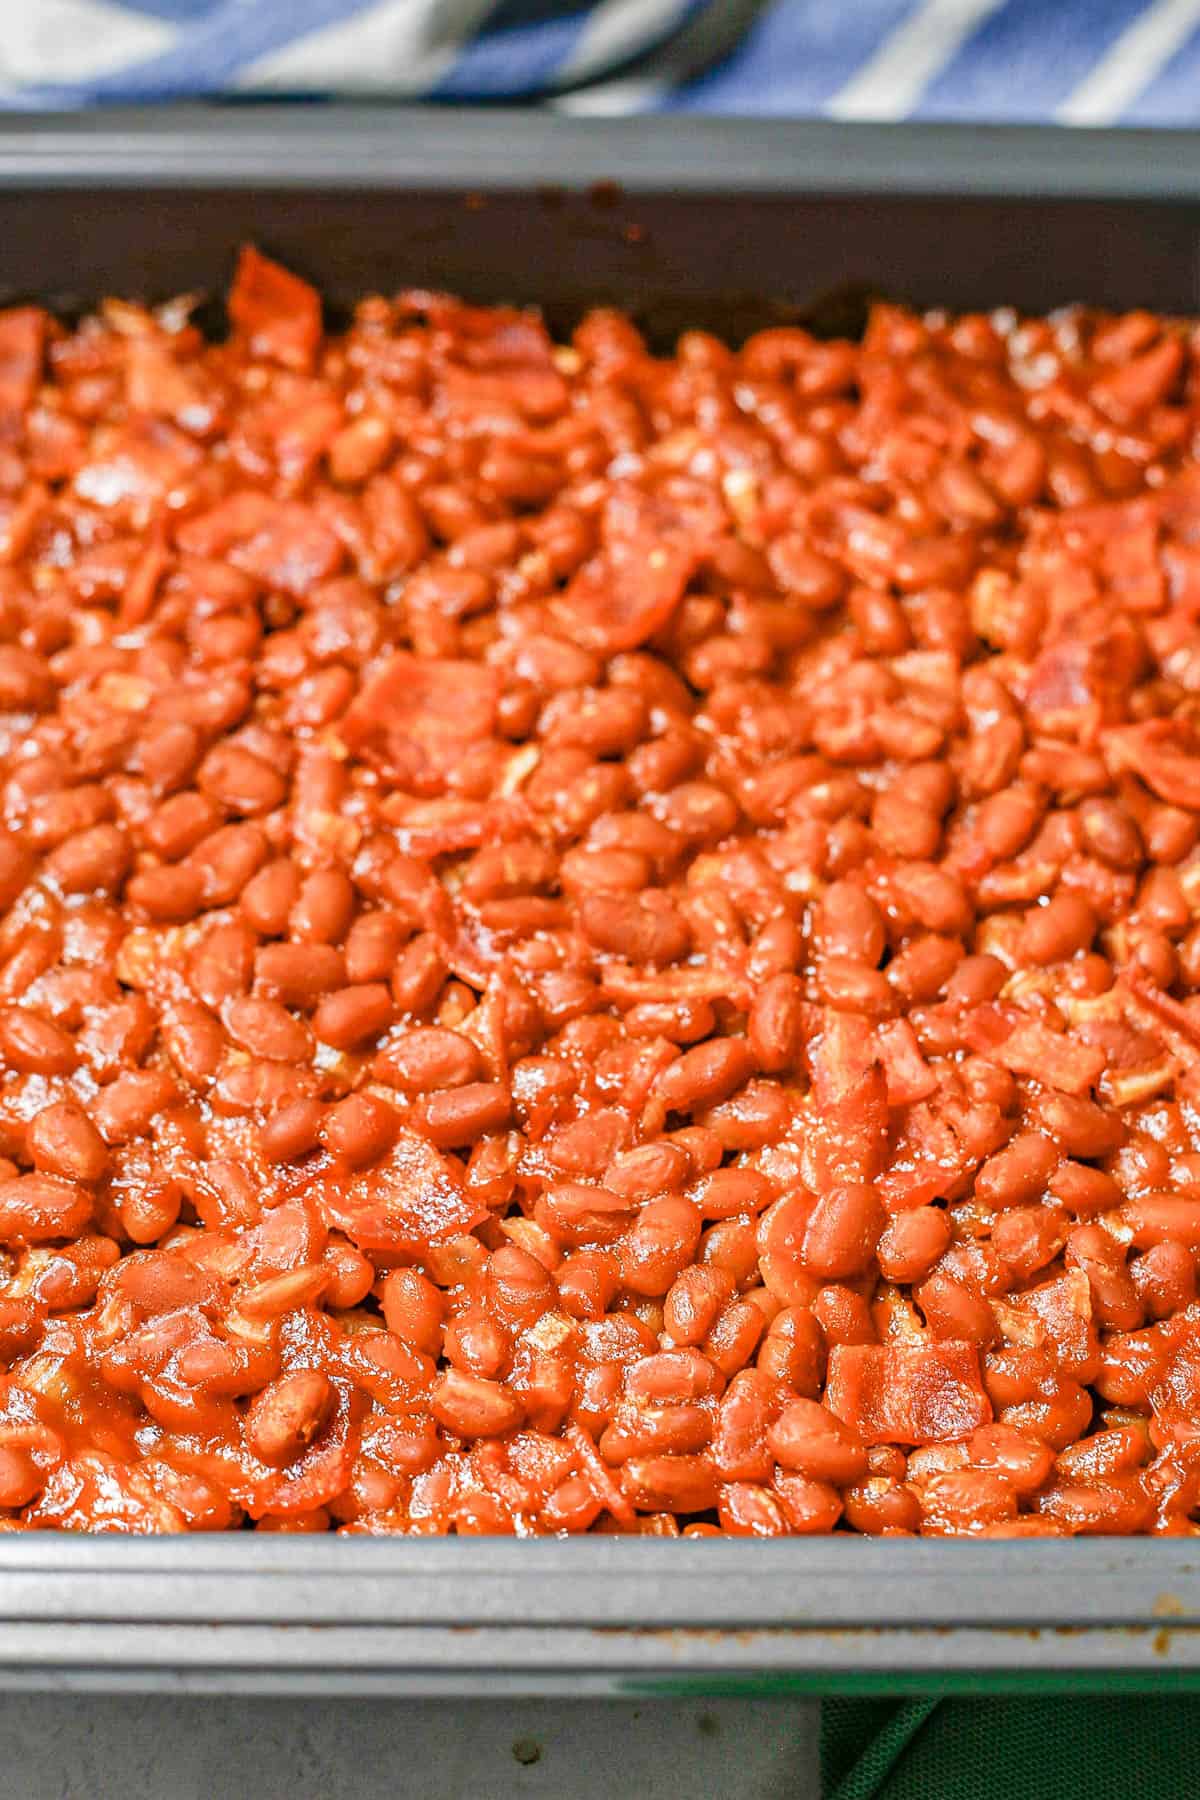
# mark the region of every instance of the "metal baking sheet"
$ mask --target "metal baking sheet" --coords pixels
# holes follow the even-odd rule
[[[773,123],[687,119],[594,123],[528,114],[323,107],[296,110],[239,107],[10,120],[0,128],[0,300],[33,297],[75,312],[108,292],[156,298],[197,289],[215,297],[205,320],[220,329],[219,297],[240,242],[252,239],[317,282],[335,310],[364,292],[418,283],[489,300],[540,302],[564,326],[587,304],[609,300],[636,311],[659,339],[688,324],[736,334],[784,317],[851,330],[870,293],[956,308],[1010,304],[1039,312],[1074,301],[1200,313],[1200,135]],[[777,1693],[1200,1685],[1200,1539],[934,1542],[837,1538],[747,1541],[288,1538],[248,1534],[168,1539],[0,1535],[0,1686],[444,1693]]]

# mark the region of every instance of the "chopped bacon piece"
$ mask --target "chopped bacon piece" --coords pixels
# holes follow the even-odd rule
[[[1130,1005],[1133,1011],[1148,1014],[1158,1028],[1165,1031],[1173,1049],[1189,1056],[1200,1047],[1200,1018],[1186,1006],[1175,1000],[1133,967],[1122,970],[1120,979],[1130,994]]]
[[[989,1005],[977,1008],[964,1024],[964,1038],[977,1053],[1018,1075],[1027,1076],[1068,1094],[1083,1095],[1099,1080],[1105,1069],[1105,1052],[1097,1046],[1088,1044],[1011,1010]]]
[[[889,1107],[898,1108],[928,1098],[938,1088],[937,1078],[922,1054],[913,1029],[906,1019],[889,1021],[880,1027],[877,1036],[880,1057],[886,1078]]]
[[[26,306],[0,311],[0,421],[18,417],[29,406],[35,395],[42,374],[49,317],[42,308]]]
[[[932,1339],[925,1342],[890,1343],[883,1345],[836,1345],[831,1349],[825,1402],[831,1412],[853,1428],[867,1444],[899,1443],[917,1445],[958,1440],[992,1420],[992,1409],[982,1383],[977,1346],[968,1342]]]
[[[869,1181],[879,1174],[886,1154],[888,1093],[884,1071],[878,1059],[874,1030],[869,1022],[852,1014],[825,1009],[820,1035],[810,1049],[816,1110],[811,1146],[815,1176],[820,1187],[839,1181]]]
[[[555,607],[577,642],[604,655],[638,648],[670,621],[707,546],[677,511],[651,496],[632,489],[615,495],[606,509],[603,549],[581,567]]]
[[[1092,612],[1063,621],[1062,635],[1043,649],[1030,670],[1024,693],[1025,706],[1038,730],[1049,735],[1089,741],[1100,727],[1126,717],[1127,697],[1144,664],[1146,653],[1141,634],[1127,619],[1109,614]]]
[[[1200,740],[1192,727],[1180,719],[1157,718],[1111,730],[1105,735],[1101,746],[1110,768],[1116,773],[1128,770],[1139,776],[1154,793],[1170,804],[1194,811],[1200,811]]]
[[[423,1246],[443,1243],[475,1228],[487,1215],[476,1199],[466,1193],[441,1154],[423,1136],[403,1129],[387,1157],[368,1172],[348,1178],[339,1187],[333,1180],[318,1189],[318,1206],[328,1225],[344,1232],[362,1250],[419,1253]]]
[[[497,672],[477,662],[422,658],[407,652],[396,652],[369,678],[340,724],[339,733],[346,748],[384,767],[397,782],[419,789],[432,782],[439,785],[446,771],[457,763],[466,747],[487,738],[493,730],[500,687]]]
[[[226,558],[237,567],[267,585],[301,597],[319,582],[334,574],[343,562],[343,548],[335,533],[311,509],[297,502],[278,500],[250,489],[234,494],[209,511],[183,522],[175,531],[176,543],[185,553],[206,558]]]
[[[234,329],[245,339],[251,355],[269,358],[291,369],[307,372],[315,362],[322,335],[322,315],[320,299],[314,287],[248,245],[240,253],[234,283],[226,305]]]
[[[1092,1295],[1088,1275],[1076,1267],[1056,1278],[1013,1296],[1009,1302],[992,1302],[1002,1328],[1017,1341],[1045,1352],[1064,1374],[1083,1382],[1094,1378],[1099,1366],[1099,1341],[1093,1319]],[[1022,1329],[1023,1321],[1033,1324],[1028,1334]]]

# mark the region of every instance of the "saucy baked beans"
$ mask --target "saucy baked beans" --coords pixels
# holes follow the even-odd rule
[[[33,306],[0,313],[0,1514],[4,1528],[658,1535],[1194,1533],[1200,1506],[1200,342],[1193,326],[1147,314],[948,317],[877,306],[860,344],[771,329],[736,349],[693,331],[662,359],[617,312],[594,312],[560,345],[535,315],[418,291],[361,302],[346,333],[328,336],[313,289],[248,248],[229,299],[230,338],[206,343],[182,301],[154,311],[114,300],[70,331]]]

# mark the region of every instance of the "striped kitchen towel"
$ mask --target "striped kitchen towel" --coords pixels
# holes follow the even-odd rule
[[[671,109],[863,119],[1043,120],[1074,124],[1200,124],[1200,0],[572,0],[0,0],[0,107],[31,109],[216,96],[387,96],[455,101],[546,98],[577,113]]]

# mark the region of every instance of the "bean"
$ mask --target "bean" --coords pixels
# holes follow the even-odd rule
[[[564,892],[578,897],[590,892],[637,893],[647,888],[651,879],[651,866],[648,858],[637,850],[583,848],[570,851],[563,857],[559,877]]]
[[[1034,909],[1026,915],[1021,940],[1021,953],[1025,959],[1039,965],[1046,965],[1063,960],[1088,947],[1096,931],[1096,915],[1085,899],[1075,894],[1061,890],[1043,906]]]
[[[984,953],[962,958],[948,975],[944,983],[947,1004],[957,1008],[966,1008],[985,1003],[994,998],[1001,992],[1007,978],[1007,972],[1003,964],[997,957]]]
[[[356,1093],[348,1096],[329,1109],[322,1123],[321,1137],[329,1152],[353,1168],[368,1166],[383,1157],[394,1142],[399,1126],[399,1120],[395,1110],[384,1101],[369,1093]]]
[[[204,840],[191,854],[188,864],[201,875],[204,904],[215,907],[228,905],[237,900],[248,882],[261,866],[267,854],[267,841],[258,825],[247,823],[223,827]]]
[[[7,912],[24,889],[33,871],[33,861],[26,849],[12,837],[0,837],[0,913]]]
[[[92,1217],[93,1199],[76,1181],[38,1172],[15,1178],[0,1179],[0,1241],[7,1243],[40,1243],[56,1239],[77,1237],[86,1227]]]
[[[423,1014],[432,1007],[448,973],[443,951],[432,934],[422,933],[413,939],[399,955],[392,973],[391,990],[397,1011],[410,1016]]]
[[[998,862],[1004,862],[1016,856],[1030,841],[1045,813],[1044,798],[1036,788],[1018,785],[995,793],[980,802],[974,813],[972,842],[977,840],[988,857]]]
[[[47,872],[65,894],[114,893],[120,889],[130,865],[131,850],[127,834],[118,824],[102,823],[69,837],[52,852],[46,863]]]
[[[1049,1192],[1069,1211],[1077,1216],[1086,1217],[1114,1209],[1121,1204],[1122,1195],[1118,1185],[1111,1175],[1080,1162],[1064,1161],[1055,1170],[1048,1184]]]
[[[584,1250],[566,1257],[555,1273],[561,1304],[568,1313],[579,1318],[600,1319],[607,1311],[619,1287],[619,1273],[615,1259],[605,1252]],[[619,1223],[613,1236],[619,1235],[621,1227]]]
[[[472,1083],[429,1096],[416,1110],[421,1127],[432,1142],[440,1148],[455,1148],[475,1143],[479,1138],[502,1129],[508,1124],[511,1114],[511,1099],[507,1087],[497,1083]]]
[[[75,1069],[76,1051],[69,1034],[25,1007],[0,1007],[0,1057],[8,1068],[25,1073],[47,1076],[66,1074]]]
[[[799,978],[792,973],[782,972],[767,979],[756,993],[748,1018],[747,1033],[749,1043],[759,1067],[770,1072],[782,1072],[796,1062],[801,1045],[803,990]]]
[[[255,1399],[247,1416],[246,1435],[250,1448],[262,1461],[275,1465],[289,1464],[303,1454],[326,1426],[336,1403],[336,1392],[329,1378],[318,1370],[301,1368],[268,1385]]]
[[[815,1398],[820,1389],[825,1359],[825,1341],[820,1325],[812,1312],[806,1309],[785,1306],[770,1323],[757,1353],[757,1366],[766,1377],[808,1398]]]
[[[1200,1250],[1200,1200],[1177,1194],[1152,1192],[1127,1200],[1122,1209],[1122,1217],[1135,1245],[1142,1248],[1164,1241],[1181,1243],[1191,1250]]]
[[[864,1478],[867,1473],[867,1454],[865,1446],[852,1429],[822,1406],[809,1399],[795,1399],[787,1406],[767,1432],[767,1444],[772,1454],[781,1465],[815,1480],[827,1482],[836,1487],[846,1487]]]
[[[1083,801],[1080,808],[1080,824],[1085,843],[1090,852],[1115,869],[1132,870],[1139,868],[1145,855],[1141,834],[1133,817],[1118,802],[1098,797]]]
[[[126,896],[131,906],[155,922],[174,923],[192,919],[200,909],[204,895],[204,878],[200,869],[185,863],[173,866],[162,865],[139,870],[130,877],[126,887]]]
[[[917,924],[932,932],[952,936],[961,936],[970,928],[972,910],[961,883],[954,875],[930,863],[913,861],[896,870],[892,879],[899,900]]]
[[[407,928],[399,917],[387,911],[359,914],[352,924],[346,938],[344,957],[346,980],[354,985],[384,981],[388,979],[398,956],[409,935]]]
[[[931,1206],[922,1206],[902,1213],[893,1218],[881,1234],[876,1251],[881,1272],[888,1281],[911,1283],[919,1282],[929,1272],[948,1246],[951,1236],[951,1222],[945,1211]]]
[[[579,925],[588,941],[598,948],[640,964],[664,964],[674,962],[687,953],[690,942],[690,933],[682,916],[668,897],[652,889],[640,895],[625,895],[613,893],[585,893],[578,902]]]
[[[996,1336],[997,1328],[992,1310],[984,1298],[943,1272],[936,1269],[922,1285],[914,1290],[914,1299],[920,1308],[933,1335],[938,1338],[987,1345]]]
[[[925,862],[936,854],[942,841],[943,828],[940,816],[929,807],[893,790],[887,790],[877,796],[872,810],[871,825],[875,837],[884,852],[911,861]]]
[[[339,988],[321,999],[312,1018],[312,1030],[319,1041],[340,1050],[354,1050],[379,1037],[391,1022],[393,1014],[392,994],[383,983],[369,983]]]
[[[267,998],[301,1010],[310,1010],[325,995],[344,985],[346,972],[343,955],[327,944],[266,944],[257,951],[254,963],[254,979],[256,990]]]
[[[285,934],[290,913],[298,897],[301,880],[300,870],[288,860],[278,859],[268,863],[249,879],[240,896],[239,905],[244,917],[257,933],[265,937],[276,937]]]
[[[841,881],[830,884],[814,913],[814,937],[823,958],[842,958],[874,969],[882,957],[886,942],[884,924],[878,908],[868,894],[856,882]]]
[[[726,1271],[693,1266],[682,1271],[671,1284],[664,1303],[664,1327],[676,1344],[701,1344],[734,1292],[734,1281]]]
[[[186,790],[163,801],[143,823],[140,835],[146,848],[156,857],[166,862],[175,862],[193,849],[221,825],[220,811],[204,796],[194,790]]]
[[[120,1074],[104,1089],[94,1105],[92,1114],[95,1125],[108,1144],[121,1144],[145,1134],[157,1114],[172,1104],[176,1097],[176,1089],[169,1077],[156,1071],[133,1069]]]
[[[636,1506],[652,1510],[658,1508],[678,1513],[702,1512],[716,1506],[718,1494],[717,1476],[710,1459],[701,1455],[664,1455],[637,1456],[627,1462],[622,1471],[622,1486]]]
[[[99,1181],[108,1166],[108,1151],[104,1141],[82,1108],[70,1101],[61,1101],[46,1107],[31,1120],[26,1135],[26,1147],[36,1169],[40,1172],[69,1181],[89,1185]]]
[[[28,1504],[44,1488],[46,1476],[37,1467],[26,1451],[14,1445],[0,1445],[0,1506],[15,1510]]]
[[[691,1169],[690,1160],[682,1149],[666,1141],[659,1141],[619,1153],[607,1166],[603,1173],[604,1184],[612,1191],[627,1197],[643,1199],[680,1189],[687,1180]]]
[[[847,958],[826,958],[817,967],[816,978],[821,1001],[836,1010],[856,1013],[875,1019],[889,1018],[896,1010],[895,998],[887,976],[874,968]]]
[[[432,1391],[430,1403],[434,1417],[447,1430],[465,1439],[497,1437],[516,1429],[523,1419],[524,1409],[518,1396],[502,1383],[450,1369],[439,1377]]]
[[[774,1199],[774,1189],[765,1176],[751,1168],[727,1167],[713,1171],[693,1184],[687,1195],[705,1219],[723,1219],[742,1214],[760,1214]]]
[[[615,1242],[623,1233],[635,1208],[635,1200],[629,1196],[603,1187],[571,1182],[560,1182],[547,1189],[540,1206],[548,1224],[555,1234],[568,1243]]]
[[[672,1001],[647,1001],[631,1007],[624,1017],[624,1030],[631,1037],[664,1038],[675,1044],[692,1044],[711,1035],[715,1025],[715,1014],[710,1003],[704,999],[682,998]]]
[[[227,1001],[222,1010],[222,1020],[232,1040],[252,1055],[269,1061],[304,1062],[311,1056],[312,1042],[307,1028],[277,1001],[250,996],[238,996]]]
[[[417,1349],[433,1354],[439,1353],[446,1302],[432,1282],[415,1269],[397,1269],[387,1275],[382,1282],[382,1304],[388,1329]]]
[[[259,1142],[264,1156],[271,1162],[287,1162],[296,1160],[316,1147],[324,1114],[319,1102],[310,1098],[302,1098],[283,1105],[264,1122],[259,1131]]]
[[[1162,1319],[1190,1305],[1196,1297],[1197,1287],[1196,1257],[1194,1252],[1177,1238],[1164,1238],[1130,1261],[1129,1274],[1135,1291],[1152,1318]]]
[[[803,1240],[802,1254],[805,1265],[813,1274],[825,1279],[844,1279],[861,1273],[871,1262],[885,1223],[884,1212],[872,1186],[864,1183],[842,1183],[818,1198],[809,1218]]]
[[[998,1209],[1022,1204],[1039,1196],[1044,1190],[1060,1159],[1056,1147],[1048,1138],[1037,1132],[1018,1133],[1006,1148],[986,1160],[976,1176],[976,1195],[985,1206]]]
[[[703,1352],[724,1376],[733,1376],[749,1363],[766,1328],[767,1318],[763,1308],[750,1299],[735,1300],[722,1311],[703,1341]]]
[[[349,927],[354,907],[354,890],[347,876],[339,869],[318,870],[303,879],[289,915],[289,929],[293,936],[305,942],[323,945],[333,943],[344,937]]]
[[[842,1514],[844,1500],[829,1484],[794,1475],[780,1475],[775,1480],[775,1491],[791,1532],[798,1535],[818,1535],[831,1532]],[[859,1489],[849,1490],[846,1499],[848,1503],[851,1492],[858,1493]],[[864,1523],[856,1528],[868,1529]]]
[[[668,1196],[647,1203],[618,1249],[622,1280],[633,1292],[651,1296],[665,1295],[684,1267],[693,1260],[700,1240],[701,1222],[697,1208],[681,1196]]]
[[[202,762],[198,775],[199,788],[219,806],[238,815],[253,816],[270,811],[281,805],[286,794],[286,782],[276,769],[249,750],[232,743],[216,746]]]
[[[1034,1206],[1006,1211],[993,1222],[991,1246],[996,1255],[1024,1280],[1028,1280],[1051,1261],[1061,1248],[1067,1233],[1067,1221],[1061,1208],[1054,1206]]]
[[[753,1052],[745,1039],[722,1038],[707,1041],[687,1051],[668,1067],[656,1085],[656,1097],[667,1111],[685,1113],[720,1103],[742,1085],[752,1071],[754,1064]]]
[[[1087,1160],[1111,1153],[1124,1142],[1125,1129],[1120,1118],[1106,1111],[1093,1101],[1057,1092],[1044,1092],[1034,1100],[1034,1110],[1045,1132],[1057,1140],[1069,1156]]]
[[[491,1380],[503,1376],[511,1360],[511,1343],[509,1335],[500,1322],[483,1312],[459,1316],[448,1323],[443,1334],[443,1354],[451,1364],[473,1375]]]
[[[482,1057],[472,1040],[457,1032],[434,1027],[419,1027],[393,1036],[376,1059],[374,1067],[378,1078],[414,1095],[463,1086],[478,1080],[484,1071]]]

